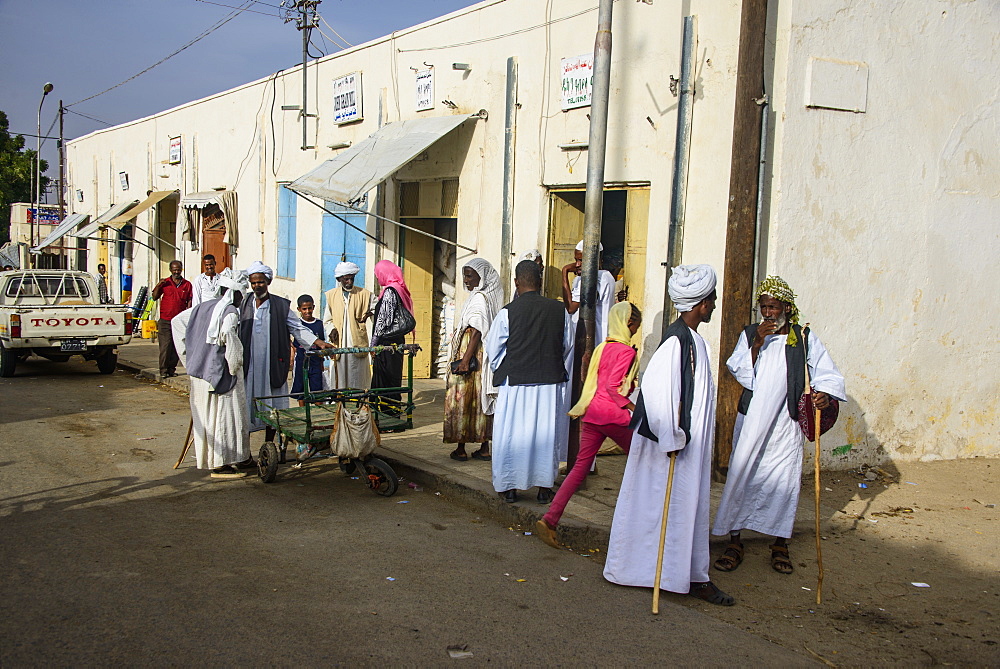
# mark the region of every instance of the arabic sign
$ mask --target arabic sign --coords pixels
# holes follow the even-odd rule
[[[416,71],[416,110],[419,111],[434,109],[434,94],[433,69]]]
[[[361,76],[361,72],[353,72],[333,80],[334,121],[337,125],[363,120]]]
[[[171,164],[177,164],[181,162],[182,149],[181,140],[181,136],[171,137],[169,141],[169,155],[168,162]]]
[[[561,59],[561,91],[562,95],[561,106],[562,111],[576,108],[590,106],[593,75],[593,54],[587,54],[576,57]]]
[[[43,207],[38,209],[28,207],[27,212],[27,222],[29,225],[34,224],[42,224],[57,225],[61,219],[58,208],[47,208]]]

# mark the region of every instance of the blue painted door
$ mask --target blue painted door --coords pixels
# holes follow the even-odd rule
[[[277,253],[277,276],[290,279],[295,279],[296,265],[297,217],[297,196],[294,192],[287,189],[284,185],[279,185],[279,199]]]
[[[337,283],[334,275],[337,264],[343,261],[349,261],[358,265],[361,269],[355,279],[355,285],[365,287],[366,238],[362,233],[347,225],[344,220],[362,230],[366,229],[367,215],[350,209],[338,203],[326,201],[324,207],[338,216],[324,212],[322,220],[322,293],[320,300],[321,313],[325,317],[326,310],[325,293],[335,287]]]

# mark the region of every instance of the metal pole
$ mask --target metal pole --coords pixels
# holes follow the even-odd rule
[[[596,305],[599,263],[599,249],[601,234],[611,68],[613,0],[600,0],[597,31],[595,40],[592,96],[588,148],[588,155],[581,276],[581,297],[574,355],[574,369],[579,362],[579,372],[573,380],[573,399],[577,398],[582,381],[586,376],[596,337]],[[570,440],[567,463],[570,467],[575,462],[579,447],[579,438]]]
[[[688,16],[683,18],[683,34],[677,124],[675,144],[667,259],[666,266],[666,279],[669,280],[671,268],[681,264],[683,253],[683,241],[686,206],[686,191],[688,178],[693,106],[694,99],[693,62],[696,46],[696,17]],[[678,316],[664,284],[664,303],[661,335]]]
[[[65,158],[64,135],[64,112],[63,101],[60,99],[58,116],[59,118],[59,138],[58,142],[59,164],[59,181],[58,200],[60,216],[61,221],[66,215],[65,211],[66,207],[65,200]]]
[[[502,222],[501,236],[500,275],[506,301],[510,299],[511,283],[512,227],[514,195],[514,152],[517,94],[517,58],[512,56],[507,59],[505,123],[504,146]]]
[[[307,68],[309,31],[308,26],[308,4],[307,0],[303,0],[299,5],[301,16],[301,22],[299,28],[302,34],[302,108],[300,113],[302,121],[302,150],[308,150],[307,121],[308,117],[307,110]]]
[[[40,179],[41,175],[40,160],[41,111],[46,97],[53,89],[53,84],[47,82],[43,87],[43,94],[40,100],[37,116],[36,153],[35,159],[36,163],[35,175],[34,210],[33,224],[30,231],[32,247],[36,245],[35,231],[37,230],[40,238],[40,208],[41,192]],[[34,265],[37,266],[37,257],[33,257]]]

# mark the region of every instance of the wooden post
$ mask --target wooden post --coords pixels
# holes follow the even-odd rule
[[[721,306],[721,334],[719,346],[720,360],[718,382],[715,447],[713,455],[713,477],[720,480],[727,471],[732,446],[731,441],[738,403],[742,388],[726,368],[725,362],[736,343],[743,327],[747,324],[752,304],[761,140],[761,127],[763,116],[765,35],[767,14],[767,0],[743,0],[738,58],[729,202]]]

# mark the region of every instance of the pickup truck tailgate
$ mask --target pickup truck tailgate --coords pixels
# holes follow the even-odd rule
[[[26,309],[20,314],[21,328],[21,337],[33,339],[37,338],[54,339],[72,338],[77,339],[87,339],[124,335],[125,331],[127,307],[111,307],[104,305],[63,305],[47,307]]]

